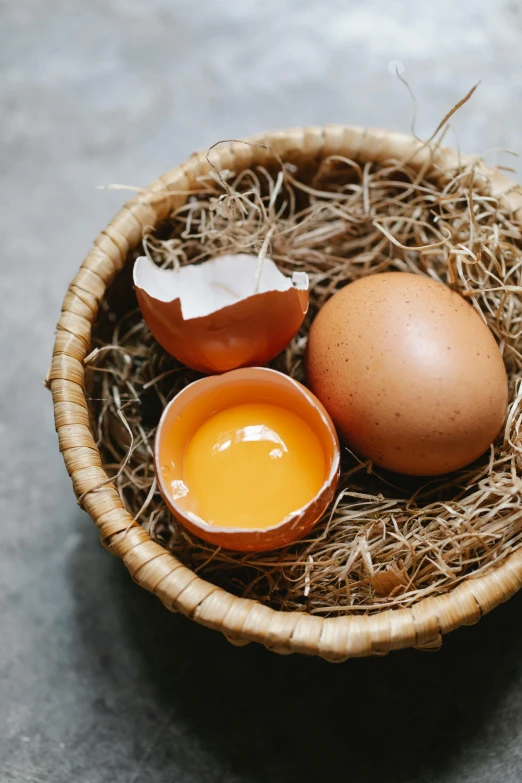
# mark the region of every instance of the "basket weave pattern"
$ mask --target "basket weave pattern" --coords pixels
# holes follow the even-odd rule
[[[235,645],[256,641],[279,653],[301,652],[336,661],[407,647],[437,648],[442,635],[463,625],[475,623],[484,614],[513,595],[522,585],[522,550],[515,551],[497,567],[476,578],[470,578],[445,595],[421,600],[410,608],[384,611],[368,616],[320,617],[301,612],[278,612],[252,600],[239,598],[199,577],[153,540],[125,509],[118,493],[102,467],[101,458],[90,426],[83,361],[91,348],[91,328],[106,290],[124,266],[129,252],[140,243],[146,227],[155,226],[187,200],[187,192],[198,188],[198,179],[211,169],[204,153],[197,153],[187,162],[162,176],[126,205],[97,239],[68,290],[62,306],[48,380],[53,394],[55,421],[61,451],[79,501],[97,525],[103,545],[122,559],[136,582],[159,598],[170,611],[179,611],[203,625],[222,631]],[[434,160],[441,167],[454,167],[458,160],[453,152],[441,149],[435,153],[407,135],[343,126],[324,126],[282,131],[255,137],[249,141],[267,145],[285,161],[313,163],[335,153],[361,162],[409,158],[409,165],[420,169]],[[212,150],[211,159],[217,168],[237,171],[273,160],[270,150],[237,142],[227,142]],[[492,170],[487,170],[495,194],[507,193],[514,183]],[[515,209],[522,209],[522,194],[511,192],[507,195]]]

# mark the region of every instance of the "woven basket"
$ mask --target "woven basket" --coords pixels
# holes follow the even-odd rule
[[[91,429],[85,391],[84,358],[90,350],[91,328],[106,290],[124,266],[129,251],[140,243],[145,227],[155,226],[187,199],[186,192],[198,187],[197,178],[210,170],[204,153],[194,154],[188,162],[165,174],[126,205],[99,236],[72,283],[63,302],[48,380],[52,391],[58,442],[79,501],[97,525],[104,546],[122,559],[136,582],[159,598],[169,610],[181,612],[197,622],[222,632],[236,645],[256,641],[279,653],[300,652],[339,662],[350,657],[380,654],[403,647],[438,648],[442,634],[478,621],[481,616],[512,596],[522,585],[522,549],[514,552],[501,564],[478,578],[470,578],[445,595],[421,600],[410,608],[383,611],[373,615],[323,618],[302,612],[277,612],[253,600],[238,598],[197,576],[151,538],[126,511],[113,484],[108,481]],[[434,161],[441,168],[453,168],[459,163],[456,154],[444,148],[434,152],[407,135],[337,125],[273,132],[249,140],[267,145],[285,161],[314,165],[327,155],[340,154],[361,162],[408,158],[410,165],[420,170]],[[211,161],[220,169],[238,171],[257,164],[265,164],[274,158],[266,148],[229,141],[212,150]],[[522,219],[522,195],[511,191],[513,183],[494,170],[487,170],[496,195],[505,194]]]

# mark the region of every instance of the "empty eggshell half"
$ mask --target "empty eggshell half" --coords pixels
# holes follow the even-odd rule
[[[220,373],[243,366],[265,364],[282,351],[299,330],[308,309],[308,275],[297,271],[290,277],[285,276],[270,258],[264,258],[257,286],[258,256],[239,254],[221,256],[199,264],[193,264],[175,269],[161,269],[147,257],[139,257],[134,264],[134,281],[138,302],[145,320],[155,338],[165,350],[187,366],[205,373]]]

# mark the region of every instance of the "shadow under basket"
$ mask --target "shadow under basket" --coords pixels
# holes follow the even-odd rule
[[[278,653],[298,652],[336,661],[408,647],[437,649],[443,634],[479,620],[482,615],[513,595],[522,585],[522,549],[515,550],[498,565],[492,566],[479,576],[465,580],[445,594],[420,600],[409,608],[389,609],[370,614],[322,617],[304,612],[276,611],[254,600],[237,597],[198,576],[151,538],[125,509],[119,494],[102,467],[102,459],[93,435],[86,396],[84,360],[91,350],[91,330],[108,287],[120,273],[132,251],[140,245],[145,231],[157,226],[188,199],[190,191],[199,190],[201,178],[212,171],[205,153],[198,153],[186,163],[165,174],[126,205],[99,236],[72,283],[63,302],[48,381],[52,391],[59,444],[78,499],[98,527],[103,545],[123,560],[135,582],[158,597],[169,610],[182,612],[194,621],[223,632],[232,643],[240,645],[255,641]],[[314,169],[328,155],[342,155],[360,163],[407,159],[409,166],[418,171],[435,162],[439,168],[448,170],[459,165],[456,154],[444,148],[426,146],[409,136],[378,130],[339,126],[325,126],[273,132],[250,139],[253,144],[226,142],[213,149],[209,157],[216,169],[239,172],[256,165],[266,165],[275,153],[283,161]],[[487,174],[493,194],[506,196],[514,211],[522,208],[522,196],[513,190],[514,184],[496,171],[479,164]]]

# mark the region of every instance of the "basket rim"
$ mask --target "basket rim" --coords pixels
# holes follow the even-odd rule
[[[91,328],[107,288],[124,266],[129,251],[140,243],[145,227],[156,226],[175,208],[185,202],[192,186],[214,166],[236,170],[267,161],[275,153],[285,160],[315,161],[332,154],[341,154],[362,163],[397,158],[420,170],[433,163],[443,169],[454,169],[471,159],[490,179],[494,196],[508,199],[518,219],[522,219],[522,194],[518,185],[474,156],[461,156],[449,148],[424,144],[410,135],[373,128],[339,125],[325,125],[289,129],[256,135],[244,141],[227,141],[207,152],[194,153],[187,161],[161,176],[122,207],[106,229],[101,232],[68,289],[57,326],[51,366],[47,380],[52,392],[56,427],[61,451],[79,502],[97,525],[103,545],[122,559],[136,582],[159,598],[169,610],[181,612],[199,623],[221,631],[236,645],[256,641],[279,653],[299,652],[335,661],[407,647],[434,648],[440,646],[442,634],[473,622],[513,595],[522,585],[522,549],[516,550],[497,566],[491,566],[480,577],[469,577],[441,596],[424,598],[407,608],[385,610],[369,615],[350,615],[325,618],[303,612],[285,612],[269,608],[251,599],[239,598],[199,577],[159,544],[127,513],[113,482],[105,473],[90,425],[85,385],[84,360],[90,351]]]

